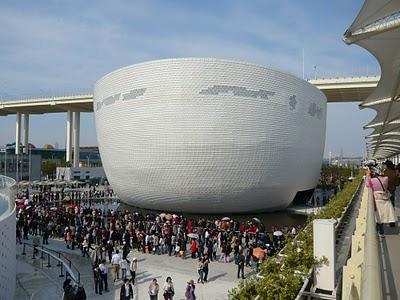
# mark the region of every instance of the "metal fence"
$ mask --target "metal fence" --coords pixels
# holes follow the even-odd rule
[[[56,251],[43,246],[44,245],[37,246],[27,243],[23,243],[23,248],[22,255],[24,256],[31,257],[32,260],[37,259],[41,259],[41,268],[47,268],[58,267],[60,271],[59,272],[59,277],[65,277],[71,279],[74,285],[78,285],[81,283],[80,280],[81,278],[80,273],[77,268],[73,264],[62,252]]]
[[[345,229],[349,224],[349,220],[352,216],[354,210],[363,190],[364,182],[363,180],[358,186],[356,191],[353,195],[347,206],[344,209],[341,216],[337,221],[335,228],[335,235],[336,247],[346,247],[343,245],[343,241],[347,239],[347,235],[345,233]],[[337,294],[335,295],[324,294],[312,292],[311,291],[314,284],[314,270],[310,269],[302,286],[295,300],[306,299],[335,299]],[[342,272],[336,272],[336,289],[335,293],[340,292],[341,284]],[[349,249],[345,248],[344,252],[348,253]],[[344,265],[337,261],[340,265],[340,269]],[[311,224],[307,225],[311,227]]]

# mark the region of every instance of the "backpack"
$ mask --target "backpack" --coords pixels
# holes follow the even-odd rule
[[[188,299],[189,299],[191,295],[190,296],[190,291],[191,287],[189,286],[187,286],[185,294],[185,298]]]

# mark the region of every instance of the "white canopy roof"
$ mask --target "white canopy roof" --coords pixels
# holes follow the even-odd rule
[[[349,44],[355,43],[364,48],[376,57],[380,65],[382,74],[379,82],[376,88],[371,94],[360,106],[362,108],[371,108],[375,110],[377,114],[365,127],[374,129],[372,133],[368,136],[368,156],[378,158],[385,158],[400,153],[400,147],[396,144],[400,144],[399,134],[400,136],[400,0],[366,0],[357,17],[344,35],[344,41]]]

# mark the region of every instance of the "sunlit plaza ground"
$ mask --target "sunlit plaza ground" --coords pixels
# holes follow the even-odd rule
[[[185,260],[176,256],[145,254],[139,253],[136,249],[129,254],[128,260],[135,256],[138,260],[137,283],[138,299],[148,299],[148,288],[153,278],[156,278],[160,286],[159,299],[162,299],[162,287],[167,276],[172,277],[175,289],[175,300],[184,299],[186,284],[190,279],[197,281],[197,259],[192,259],[188,254]],[[66,277],[59,277],[60,268],[55,265],[48,269],[46,258],[42,260],[39,255],[36,259],[32,260],[32,250],[27,247],[25,256],[21,255],[23,248],[20,244],[17,250],[17,286],[15,299],[54,299],[62,295],[62,282]],[[216,299],[227,299],[228,291],[236,286],[239,281],[236,277],[237,267],[234,263],[211,262],[209,268],[208,283],[202,284],[196,284],[196,293],[197,299],[211,300]],[[64,241],[56,240],[50,240],[49,248],[65,252],[81,273],[81,280],[84,286],[88,299],[119,299],[119,294],[122,281],[113,282],[111,264],[107,264],[110,268],[108,276],[109,292],[105,292],[101,295],[95,295],[93,275],[89,258],[81,256],[80,250],[74,250],[66,249]],[[254,274],[254,270],[246,267],[245,274]]]

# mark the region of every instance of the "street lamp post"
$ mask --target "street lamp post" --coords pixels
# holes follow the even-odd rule
[[[16,154],[16,182],[19,182],[19,156],[20,155]]]
[[[7,146],[4,150],[4,167],[3,172],[4,176],[7,176]]]
[[[29,158],[28,161],[28,174],[29,182],[31,182],[31,163],[32,155],[31,146],[30,148],[28,143]]]

